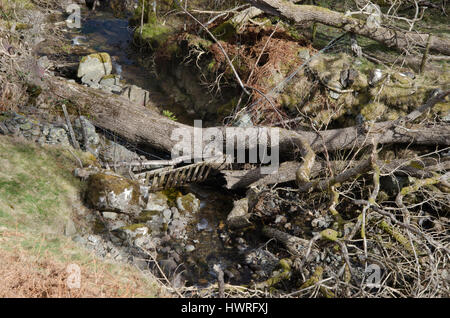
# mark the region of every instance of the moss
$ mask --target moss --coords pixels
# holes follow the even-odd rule
[[[137,221],[140,223],[144,223],[148,221],[152,220],[153,216],[161,214],[160,213],[160,211],[144,211],[140,213],[138,217],[136,217],[136,221]]]
[[[145,224],[141,223],[136,223],[138,224],[133,224],[125,226],[120,228],[120,230],[128,230],[132,232],[136,231],[137,229],[147,227]]]
[[[372,102],[362,107],[361,111],[360,112],[361,114],[365,119],[366,120],[370,121],[375,120],[379,118],[383,115],[386,110],[386,106],[384,104],[377,102]]]
[[[171,207],[176,205],[176,200],[177,198],[182,196],[182,194],[178,189],[174,188],[170,188],[162,191],[160,192],[163,194],[167,197],[167,202],[170,207],[171,205]]]
[[[105,52],[100,52],[102,53],[96,53],[90,54],[81,58],[80,63],[86,62],[85,61],[89,58],[93,58],[98,60],[102,63],[107,64],[111,63],[111,58],[109,54]]]
[[[139,205],[139,199],[140,193],[138,184],[132,181],[125,178],[120,177],[101,173],[97,173],[90,176],[88,180],[89,196],[90,203],[94,206],[99,202],[99,198],[105,195],[105,191],[108,192],[114,192],[114,194],[118,195],[126,189],[132,188],[132,197],[130,203],[131,204],[136,206]]]
[[[329,240],[334,242],[338,240],[338,232],[334,230],[330,229],[324,229],[320,234],[323,239]]]
[[[141,27],[137,28],[134,34],[135,39],[149,46],[150,50],[154,50],[163,45],[167,40],[172,31],[173,30],[169,27],[156,22],[151,24],[145,24]]]
[[[217,38],[224,41],[228,41],[237,34],[237,25],[232,22],[231,20],[228,20],[213,29],[211,33]]]

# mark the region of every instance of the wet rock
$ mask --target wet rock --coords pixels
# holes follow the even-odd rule
[[[115,175],[103,173],[97,173],[90,176],[88,180],[87,197],[88,203],[94,208],[100,211],[115,211],[129,213],[136,215],[141,211],[140,203],[140,193],[138,184],[128,179]]]
[[[208,221],[204,218],[202,218],[198,224],[197,222],[197,230],[200,231],[206,230],[209,229],[209,225]]]
[[[234,202],[234,206],[231,212],[228,214],[227,219],[227,223],[230,228],[242,228],[251,225],[251,222],[249,221],[250,215],[248,211],[249,204],[249,200],[246,198],[244,198]]]
[[[200,207],[200,200],[196,198],[194,194],[190,193],[180,197],[177,197],[176,201],[177,207],[178,208],[180,212],[189,213],[195,213],[199,211]]]
[[[108,53],[95,53],[84,57],[81,59],[78,70],[77,75],[81,79],[82,83],[86,84],[90,86],[98,84],[102,78],[107,75],[111,74],[112,68],[111,58]]]

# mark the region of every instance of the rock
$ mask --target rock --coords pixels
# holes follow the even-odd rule
[[[308,49],[306,48],[301,48],[299,51],[298,55],[301,59],[306,60],[308,60],[310,57],[310,53]]]
[[[266,250],[261,248],[257,248],[249,252],[245,256],[245,261],[252,269],[261,273],[266,277],[270,277],[273,271],[279,264],[279,259],[275,255],[270,252]]]
[[[160,192],[157,192],[153,193],[149,193],[148,197],[148,201],[146,206],[145,211],[156,211],[161,212],[169,208],[167,196],[164,193]]]
[[[87,243],[86,237],[85,239],[84,237],[79,235],[76,235],[72,237],[72,240],[77,243],[83,245]]]
[[[190,244],[188,245],[186,245],[185,249],[188,253],[193,251],[195,250],[195,246],[194,246]]]
[[[146,106],[150,104],[149,97],[149,92],[135,85],[131,85],[125,87],[122,92],[121,95],[122,96],[133,102],[142,106]]]
[[[98,149],[100,142],[100,138],[96,131],[95,126],[83,116],[81,116],[74,121],[73,129],[77,139],[81,145],[84,145],[85,149],[90,152],[97,156],[98,156]],[[86,135],[86,142],[84,139]]]
[[[227,219],[227,223],[230,228],[242,228],[251,225],[251,223],[249,220],[250,215],[248,212],[248,208],[249,204],[248,202],[248,198],[244,198],[234,202],[234,206],[231,212],[228,214]]]
[[[120,81],[120,77],[117,75],[109,75],[105,76],[101,79],[99,84],[101,89],[108,92],[118,93],[119,94],[121,93],[123,88],[122,87]]]
[[[113,233],[114,234],[118,237],[125,241],[130,242],[134,242],[134,240],[140,237],[146,236],[149,232],[149,228],[144,224],[140,223],[136,224],[134,224],[125,226],[114,230]]]
[[[158,262],[161,268],[162,269],[166,276],[171,277],[177,268],[178,265],[177,264],[172,258],[167,258],[169,259],[163,259]]]
[[[172,213],[173,212],[169,209],[165,209],[163,212],[163,216],[165,223],[169,223],[171,219]]]
[[[107,162],[111,164],[115,162],[128,161],[139,159],[139,156],[135,153],[129,150],[125,147],[119,144],[109,140],[105,138],[104,145],[100,148],[99,153],[99,158],[103,161]],[[123,168],[128,171],[127,167]]]
[[[374,86],[379,82],[381,81],[381,80],[384,76],[383,72],[379,69],[375,69],[369,72],[369,79],[368,81],[369,85]]]
[[[94,208],[100,211],[115,211],[129,213],[136,215],[141,211],[140,203],[141,205],[139,186],[137,183],[123,177],[115,175],[103,173],[97,173],[90,176],[88,180],[87,197],[88,203]]]
[[[77,74],[78,77],[81,78],[82,83],[87,84],[90,86],[94,84],[98,84],[101,79],[105,76],[111,74],[112,68],[111,58],[108,53],[97,53],[91,54],[82,58],[80,62]]]
[[[176,200],[177,206],[180,212],[195,213],[199,211],[200,207],[200,200],[196,198],[194,194],[190,193],[186,194],[186,195],[179,197],[178,196]]]
[[[66,222],[66,223],[64,227],[64,235],[70,237],[76,234],[77,232],[74,222],[70,219]]]
[[[243,113],[245,114],[240,115],[237,119],[233,126],[244,128],[251,127],[253,126],[252,118],[251,117],[248,113]]]
[[[47,136],[46,137],[46,143],[51,144],[59,144],[67,146],[71,145],[66,131],[64,128],[52,127],[51,127]]]
[[[198,224],[197,222],[197,229],[198,231],[202,231],[207,229],[211,229],[209,227],[209,225],[208,221],[204,218],[202,218]]]
[[[94,244],[94,245],[99,243],[100,241],[100,237],[96,235],[89,235],[87,239],[89,243]]]
[[[116,220],[119,214],[114,212],[103,212],[102,214],[103,218],[111,220]]]

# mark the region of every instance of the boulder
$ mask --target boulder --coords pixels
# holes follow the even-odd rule
[[[122,90],[122,87],[120,81],[120,77],[117,75],[108,75],[106,76],[105,76],[101,79],[99,84],[101,89],[108,92],[111,92],[120,94]]]
[[[149,97],[149,92],[135,85],[130,85],[125,87],[121,94],[121,96],[125,97],[126,98],[132,102],[138,104],[142,106],[146,106],[150,104]]]
[[[191,213],[195,213],[199,211],[200,207],[200,200],[196,198],[194,194],[190,193],[183,196],[177,198],[176,201],[177,206],[180,212]]]
[[[148,199],[147,204],[144,210],[147,211],[154,211],[161,212],[169,208],[167,196],[164,193],[160,192],[156,192],[154,193],[149,193],[148,195]]]
[[[137,183],[123,177],[105,173],[97,173],[90,176],[88,180],[87,197],[88,203],[94,208],[100,211],[112,211],[130,213],[137,216],[141,210],[140,187]]]
[[[249,220],[250,215],[248,211],[249,209],[249,203],[248,198],[244,198],[234,202],[234,206],[231,212],[228,214],[227,219],[227,223],[230,228],[242,228],[251,225],[251,223]]]
[[[112,68],[112,64],[110,54],[102,52],[104,53],[94,53],[86,56],[81,59],[78,70],[77,75],[81,79],[82,83],[88,84],[90,86],[98,84],[103,77],[111,74]]]

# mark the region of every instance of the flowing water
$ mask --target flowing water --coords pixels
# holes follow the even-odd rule
[[[217,280],[213,267],[219,265],[226,273],[227,280],[233,283],[247,283],[250,279],[250,271],[240,266],[243,256],[237,249],[230,246],[225,247],[221,230],[228,214],[233,206],[233,194],[227,193],[217,187],[209,187],[202,185],[192,185],[183,189],[183,192],[192,192],[201,200],[200,211],[196,214],[187,227],[189,242],[195,246],[195,250],[183,256],[185,267],[191,284],[204,285]],[[124,81],[128,84],[134,84],[149,91],[151,101],[162,110],[171,110],[181,122],[192,125],[193,119],[186,114],[180,106],[172,102],[159,90],[158,79],[152,71],[139,64],[140,56],[132,44],[132,30],[128,24],[128,20],[115,18],[112,13],[104,12],[91,12],[85,11],[83,15],[82,28],[78,32],[73,31],[68,34],[71,40],[75,39],[76,45],[84,46],[99,52],[106,52],[110,54],[114,63],[113,73],[119,73]]]

